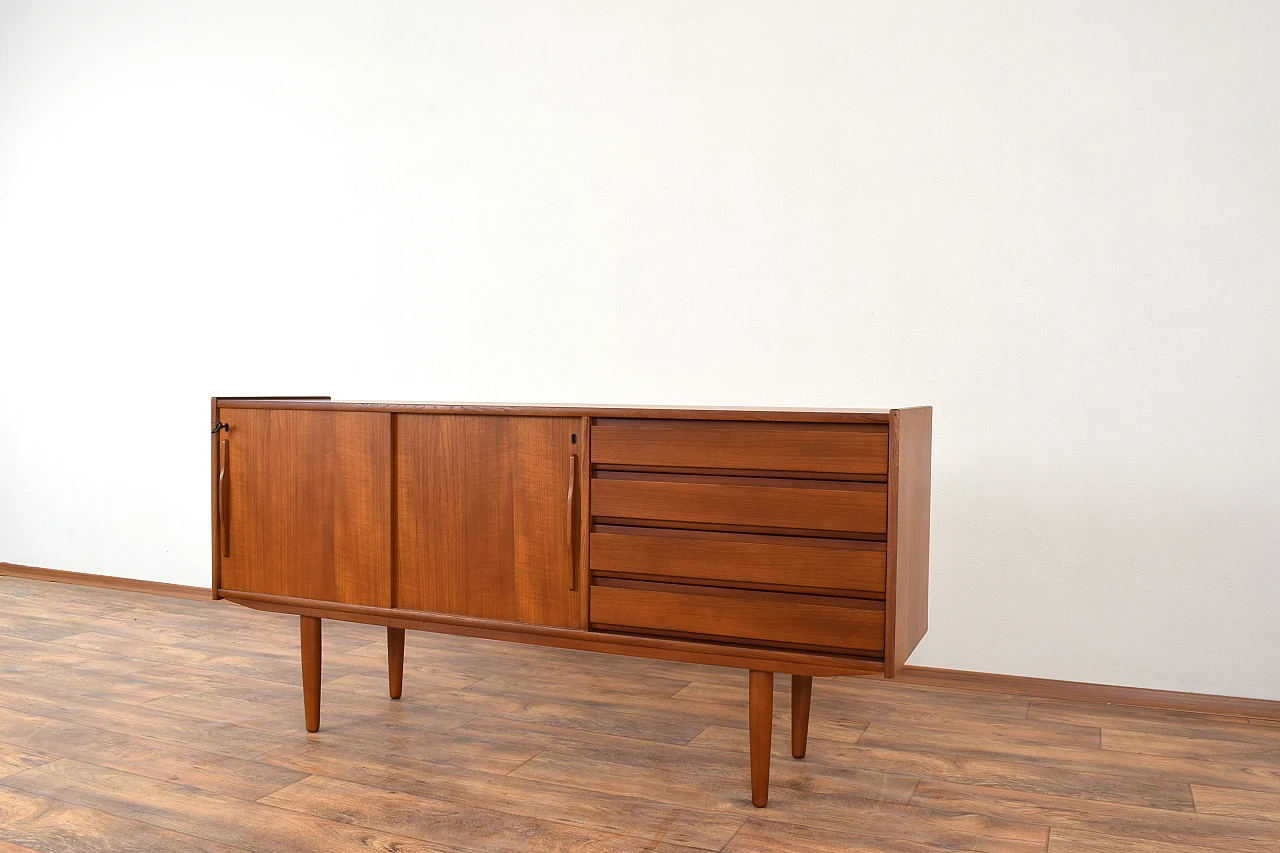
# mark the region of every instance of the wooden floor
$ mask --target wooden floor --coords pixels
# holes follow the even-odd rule
[[[0,851],[546,851],[932,851],[1089,852],[1280,851],[1280,723],[897,684],[871,679],[815,680],[809,758],[790,759],[786,677],[777,680],[772,800],[764,811],[749,805],[745,672],[410,633],[403,701],[386,698],[384,630],[326,621],[322,732],[303,732],[297,620],[221,603],[190,601],[0,577]]]

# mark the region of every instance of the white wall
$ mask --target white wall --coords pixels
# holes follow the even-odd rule
[[[835,406],[935,405],[932,627],[913,664],[1280,699],[1280,419],[1276,291],[1280,262],[1280,4],[1256,3],[488,2],[63,2],[2,0],[0,33],[0,561],[189,584],[208,583],[207,403],[211,395],[326,393],[341,398]]]

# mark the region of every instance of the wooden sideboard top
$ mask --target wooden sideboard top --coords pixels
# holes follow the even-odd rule
[[[506,404],[492,403],[358,401],[340,401],[318,398],[223,398],[216,398],[215,405],[226,408],[311,409],[330,411],[349,411],[483,415],[532,415],[588,417],[731,420],[889,424],[892,413],[901,409],[770,408],[586,405]]]

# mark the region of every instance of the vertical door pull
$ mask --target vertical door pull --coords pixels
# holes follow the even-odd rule
[[[218,483],[218,504],[219,528],[221,547],[221,554],[224,558],[229,556],[229,514],[227,485],[225,481],[229,449],[229,444],[227,438],[221,438],[220,445]]]
[[[576,591],[576,566],[574,541],[576,532],[574,518],[578,455],[574,454],[569,457],[569,482],[567,498],[567,542],[568,560],[570,571],[570,577],[569,590]]]

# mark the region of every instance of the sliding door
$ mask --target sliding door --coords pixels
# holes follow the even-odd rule
[[[221,440],[222,490],[219,514],[222,588],[228,590],[389,608],[391,601],[391,414],[377,413],[227,408],[218,415],[229,426]]]
[[[397,414],[395,429],[396,606],[407,609],[554,626],[579,627],[581,623],[575,547],[582,478],[580,444],[581,419],[521,416]]]

